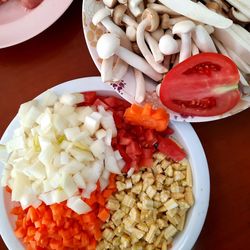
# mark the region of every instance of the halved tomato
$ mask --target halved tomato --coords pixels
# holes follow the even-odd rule
[[[240,93],[238,89],[239,77],[239,73],[237,67],[231,59],[223,55],[214,53],[202,53],[191,57],[176,66],[168,72],[163,80],[160,90],[160,99],[163,104],[170,109],[183,115],[210,116],[218,115],[228,111],[234,107],[238,102],[240,98]]]

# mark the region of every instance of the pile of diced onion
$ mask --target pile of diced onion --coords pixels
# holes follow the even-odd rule
[[[77,104],[84,102],[84,94],[75,93],[73,94],[65,94],[59,97],[52,92],[45,92],[40,99],[32,101],[22,104],[18,112],[18,116],[20,123],[20,127],[15,130],[12,139],[7,142],[5,146],[1,145],[0,156],[1,160],[5,162],[1,182],[2,186],[9,186],[12,191],[11,197],[13,201],[19,201],[23,209],[30,206],[37,207],[43,202],[47,205],[67,201],[67,206],[80,215],[88,212],[92,209],[84,202],[82,198],[89,198],[91,193],[96,189],[98,179],[102,191],[108,185],[110,173],[120,174],[124,164],[121,156],[118,151],[113,150],[111,144],[112,138],[116,136],[117,132],[112,112],[106,110],[101,106],[96,107],[92,106],[77,106]]]

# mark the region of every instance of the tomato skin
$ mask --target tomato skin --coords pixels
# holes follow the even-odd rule
[[[214,53],[202,53],[191,57],[176,66],[168,72],[163,80],[160,91],[160,98],[162,103],[168,108],[176,112],[184,115],[207,116],[212,116],[221,114],[233,108],[240,101],[240,93],[237,88],[239,80],[239,74],[237,66],[227,57],[223,55]],[[226,89],[222,94],[215,91],[222,87]],[[234,89],[229,89],[230,87],[234,87]]]

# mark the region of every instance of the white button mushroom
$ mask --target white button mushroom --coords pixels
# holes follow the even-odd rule
[[[159,48],[161,52],[165,55],[171,55],[179,52],[180,50],[178,43],[171,35],[166,34],[160,38],[159,44]]]
[[[160,73],[164,73],[168,71],[167,70],[164,66],[160,64],[155,61],[153,56],[147,46],[144,39],[145,31],[146,30],[150,31],[148,32],[152,32],[154,31],[158,28],[159,24],[159,17],[157,13],[153,10],[149,9],[147,9],[143,12],[142,16],[142,20],[138,26],[137,29],[137,43],[140,50],[146,60],[152,67],[156,71]]]
[[[181,62],[191,56],[191,31],[195,28],[195,24],[192,21],[188,20],[190,21],[185,21],[179,22],[173,26],[172,33],[175,34],[179,34],[181,38],[181,44],[180,53],[179,62]]]
[[[162,75],[158,73],[150,67],[150,65],[142,58],[136,54],[121,46],[120,45],[120,40],[116,35],[112,34],[103,34],[100,38],[97,43],[97,47],[96,47],[99,57],[103,59],[107,59],[110,56],[116,55],[124,61],[133,67],[139,70],[149,77],[156,81],[160,81],[162,79]]]
[[[121,37],[123,46],[127,48],[131,48],[131,46],[130,42],[127,38],[125,32],[112,21],[110,17],[111,13],[111,9],[102,8],[95,13],[92,19],[92,23],[95,25],[99,24],[97,23],[102,23],[109,32],[116,34],[120,37]],[[128,69],[128,65],[118,58],[114,67],[112,75],[112,80],[117,81],[121,79],[126,73]],[[112,73],[107,71],[110,70],[110,65],[110,58],[109,62],[102,61],[102,71],[101,69],[102,76],[102,80],[109,81],[110,81],[110,75]]]
[[[128,5],[129,9],[134,16],[137,17],[142,14],[142,13],[144,10],[144,4],[143,0],[128,0]]]

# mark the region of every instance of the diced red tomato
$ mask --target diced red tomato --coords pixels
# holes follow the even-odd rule
[[[82,93],[84,97],[84,102],[78,105],[81,106],[88,106],[93,105],[97,97],[96,92],[92,91],[88,92],[84,92]]]
[[[168,138],[161,138],[159,141],[158,150],[162,153],[166,155],[170,158],[175,161],[180,161],[184,159],[186,155],[185,151],[176,144],[172,139]]]

